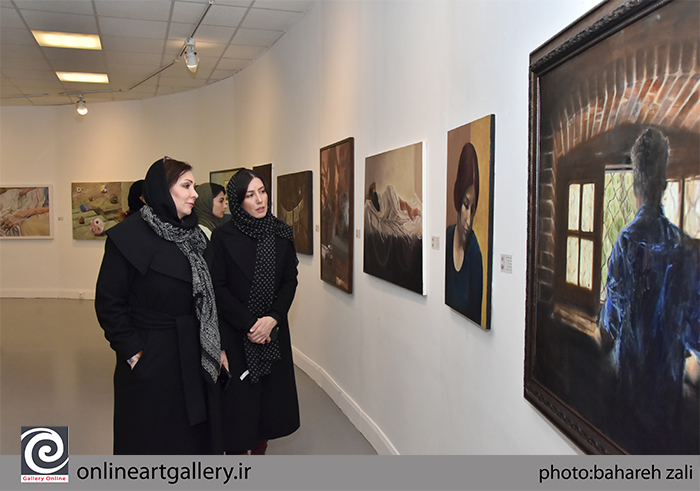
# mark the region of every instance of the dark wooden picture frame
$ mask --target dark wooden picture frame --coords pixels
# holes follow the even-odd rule
[[[604,313],[610,249],[637,211],[630,180],[626,186],[631,198],[611,198],[614,179],[632,178],[630,151],[640,134],[650,128],[661,131],[667,137],[671,151],[666,174],[667,182],[680,181],[679,227],[697,242],[698,236],[689,220],[683,225],[686,182],[700,179],[700,96],[698,87],[700,40],[700,7],[699,3],[668,0],[612,0],[599,5],[530,54],[530,113],[527,282],[524,397],[587,454],[697,454],[700,439],[697,380],[690,379],[689,363],[697,363],[697,353],[687,347],[680,368],[683,372],[681,400],[674,402],[674,418],[657,418],[642,404],[632,405],[628,402],[641,393],[644,401],[651,400],[648,384],[638,384],[632,389],[620,381],[631,373],[614,358],[616,348],[606,351],[601,325],[607,318]],[[583,228],[581,218],[571,219],[583,199],[588,201],[589,218]],[[575,193],[589,185],[588,198]],[[680,335],[668,351],[677,351]],[[690,213],[698,213],[696,199]],[[661,394],[651,394],[657,398],[667,404]],[[631,208],[625,212],[618,201]]]
[[[313,255],[313,198],[312,189],[313,175],[312,171],[304,171],[295,173],[277,176],[277,217],[292,227],[294,234],[294,242],[297,253],[309,255]]]
[[[354,204],[354,138],[350,137],[320,149],[320,191],[321,221],[320,225],[321,245],[321,254],[320,275],[322,280],[348,293],[353,292],[353,252]]]

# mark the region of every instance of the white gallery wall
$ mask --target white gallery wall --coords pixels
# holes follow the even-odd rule
[[[348,137],[355,137],[355,229],[363,229],[364,157],[421,141],[427,145],[424,245],[434,235],[445,241],[447,131],[492,113],[496,115],[494,261],[491,332],[485,332],[444,305],[444,249],[427,251],[426,297],[362,273],[362,238],[354,239],[354,293],[350,295],[320,281],[320,234],[314,233],[314,256],[299,255],[299,289],[290,317],[296,362],[319,382],[381,453],[418,454],[573,454],[577,450],[523,399],[527,184],[528,168],[528,54],[596,4],[595,0],[532,0],[360,1],[322,0],[263,57],[232,78],[198,90],[140,101],[88,104],[89,114],[80,118],[72,106],[0,108],[0,185],[53,185],[53,240],[0,240],[0,296],[92,298],[103,249],[102,241],[72,241],[70,182],[135,180],[142,177],[152,161],[166,155],[193,163],[198,182],[208,181],[208,171],[273,162],[275,176],[306,170],[314,171],[314,224],[319,224],[319,148]],[[499,272],[500,254],[513,255],[513,274]]]

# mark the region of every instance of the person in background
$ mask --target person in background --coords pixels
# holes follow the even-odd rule
[[[232,219],[212,232],[211,244],[214,254],[212,273],[221,322],[222,347],[225,351],[231,376],[231,384],[222,394],[222,419],[224,447],[227,454],[265,454],[268,440],[289,435],[299,428],[300,422],[289,326],[287,316],[297,288],[297,260],[291,228],[272,214],[266,185],[258,174],[243,168],[229,182],[227,191]]]
[[[128,204],[129,208],[126,214],[127,217],[137,212],[141,209],[145,203],[142,195],[143,191],[143,184],[145,180],[141,179],[134,182],[131,186],[129,190],[128,197]]]
[[[226,199],[224,187],[219,184],[207,182],[199,185],[196,188],[199,197],[195,203],[194,209],[198,217],[199,226],[202,230],[208,239],[210,239],[212,231],[223,223],[222,220],[224,216],[226,208]]]
[[[148,171],[142,188],[146,206],[107,231],[104,255],[96,286],[95,310],[106,338],[117,355],[114,380],[114,454],[208,454],[216,451],[212,432],[207,421],[211,407],[208,397],[218,378],[221,364],[220,338],[214,293],[208,267],[203,255],[207,242],[197,225],[197,217],[192,212],[197,196],[194,177],[189,164],[166,157],[155,162]]]

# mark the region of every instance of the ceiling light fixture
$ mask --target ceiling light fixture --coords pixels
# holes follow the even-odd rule
[[[196,52],[194,51],[195,47],[195,42],[192,37],[187,39],[185,45],[186,47],[184,55],[187,68],[193,73],[197,72],[198,64],[199,60]]]
[[[98,35],[82,34],[33,30],[31,31],[39,45],[43,47],[54,47],[78,49],[98,50],[102,50],[100,39]]]
[[[87,114],[88,112],[88,108],[87,110],[86,104],[81,95],[78,100],[76,104],[76,111],[77,111],[79,115],[83,116]]]
[[[55,72],[59,79],[64,82],[73,82],[96,83],[109,83],[109,80],[107,74],[95,73],[66,72],[60,72]]]

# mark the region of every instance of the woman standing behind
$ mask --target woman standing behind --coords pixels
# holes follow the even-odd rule
[[[241,454],[251,450],[251,454],[264,454],[269,439],[282,437],[293,433],[300,425],[298,403],[287,314],[291,306],[297,286],[297,261],[291,228],[271,214],[266,186],[261,177],[250,170],[242,169],[228,183],[228,194],[232,220],[213,231],[211,244],[214,251],[213,280],[221,322],[222,348],[226,353],[232,380],[230,386],[222,395],[222,406],[224,449],[229,454]]]
[[[117,354],[114,378],[114,454],[212,454],[212,437],[208,423],[207,383],[212,384],[218,379],[221,357],[217,314],[209,270],[203,258],[206,242],[192,211],[197,196],[194,179],[190,164],[167,158],[154,162],[146,176],[142,193],[147,204],[142,209],[108,231],[103,261],[97,281],[95,307],[99,321],[111,346]]]
[[[198,219],[199,226],[209,240],[213,230],[222,224],[222,220],[224,216],[226,207],[224,187],[219,184],[207,182],[201,184],[196,187],[196,191],[199,197],[195,203],[194,209]]]

